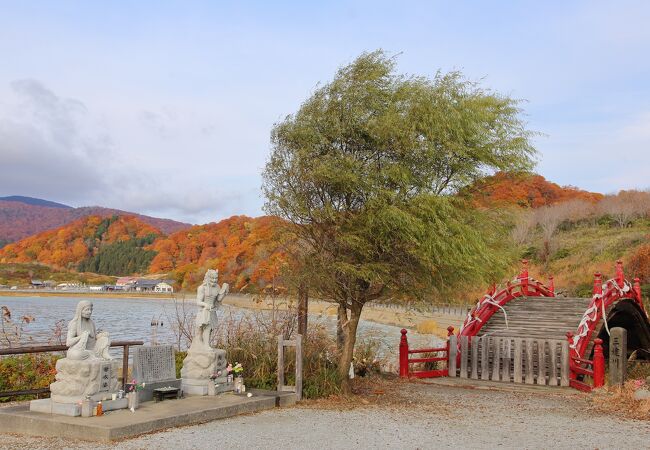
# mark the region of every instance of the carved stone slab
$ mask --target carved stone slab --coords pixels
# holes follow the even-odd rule
[[[138,383],[149,383],[161,381],[176,380],[176,375],[174,349],[172,345],[158,345],[156,346],[143,346],[134,348],[133,359],[133,371],[134,377]]]

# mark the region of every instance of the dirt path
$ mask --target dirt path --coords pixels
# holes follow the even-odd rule
[[[23,449],[77,448],[90,449],[135,449],[158,448],[189,449],[207,448],[320,449],[382,448],[397,449],[472,448],[530,448],[641,449],[650,448],[650,422],[626,420],[598,414],[589,410],[587,396],[580,394],[568,393],[491,391],[425,384],[399,383],[399,398],[388,394],[376,395],[371,388],[364,397],[356,397],[361,406],[334,402],[317,402],[291,408],[275,410],[166,431],[111,445],[101,445],[54,439],[42,439],[0,435],[0,448]]]

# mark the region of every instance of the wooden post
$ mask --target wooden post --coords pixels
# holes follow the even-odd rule
[[[522,383],[522,338],[514,338],[514,357],[513,378],[514,383]]]
[[[493,348],[493,357],[492,361],[493,365],[492,370],[492,381],[500,381],[500,356],[501,338],[492,338]]]
[[[560,385],[565,387],[570,385],[570,371],[569,350],[570,352],[569,344],[569,340],[561,342],[561,356],[560,379]]]
[[[548,340],[549,354],[550,358],[549,367],[549,378],[548,382],[549,386],[558,386],[557,369],[558,362],[557,355],[557,341],[553,340]]]
[[[458,345],[457,340],[457,336],[452,334],[449,338],[448,345],[449,345],[448,362],[448,377],[456,377],[457,367]]]
[[[126,391],[126,387],[128,375],[129,353],[129,345],[124,345],[123,350],[123,355],[122,378],[122,390]]]
[[[479,336],[473,336],[471,340],[471,379],[478,379],[478,363],[479,357],[478,352]]]
[[[627,358],[627,329],[620,327],[615,327],[611,329],[611,333],[609,341],[609,384],[613,386],[617,385],[621,386],[626,380]]]
[[[503,342],[503,356],[502,361],[503,359],[502,370],[502,378],[501,376],[502,381],[510,382],[510,372],[511,350],[511,337],[506,337]]]
[[[468,336],[460,336],[461,349],[460,374],[460,378],[468,378]]]
[[[525,339],[526,351],[526,360],[525,383],[527,384],[534,384],[533,367],[533,343],[532,339]]]
[[[399,376],[402,378],[406,378],[409,376],[408,357],[408,351],[407,330],[402,328],[401,332],[401,336],[399,348]]]
[[[299,401],[302,399],[303,372],[303,366],[302,343],[302,335],[298,334],[296,337],[296,347],[295,352],[296,356],[295,367],[295,384],[296,400]]]
[[[594,341],[594,349],[593,370],[593,374],[594,388],[599,388],[604,386],[605,370],[605,363],[603,351],[602,346],[603,340],[597,337]]]
[[[538,364],[537,385],[546,385],[546,377],[545,344],[545,340],[537,340],[538,354]]]
[[[483,336],[481,339],[481,380],[489,380],[489,342],[490,338],[487,336]]]
[[[284,382],[284,340],[281,334],[278,338],[278,353],[277,376],[277,390],[281,392],[283,390]]]

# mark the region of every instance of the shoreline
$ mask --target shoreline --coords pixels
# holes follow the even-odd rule
[[[432,335],[445,339],[447,335],[447,326],[452,325],[457,328],[462,322],[464,317],[427,313],[415,310],[383,308],[370,304],[363,308],[361,319],[367,321],[379,324],[401,327],[426,335]],[[52,292],[27,291],[23,290],[19,291],[1,290],[0,297],[50,297],[109,298],[166,300],[185,299],[192,300],[195,294],[190,292],[183,292],[170,294],[154,293],[87,292],[64,291]],[[223,301],[225,305],[251,310],[268,311],[273,310],[273,302],[268,297],[258,300],[255,296],[235,293],[227,295]],[[317,315],[336,316],[337,312],[337,304],[314,299],[309,301],[309,313]],[[286,298],[276,299],[275,308],[285,310],[295,307],[295,302]]]

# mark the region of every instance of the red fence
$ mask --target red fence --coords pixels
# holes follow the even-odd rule
[[[448,377],[449,359],[449,341],[448,339],[444,347],[417,349],[409,349],[406,329],[402,329],[399,350],[400,372],[400,377],[405,378],[412,377],[419,378]],[[410,364],[423,363],[432,363],[446,361],[446,368],[442,369],[436,369],[416,371],[411,371]],[[443,356],[436,356],[416,358],[410,358],[409,355],[414,354],[443,354]],[[450,326],[448,329],[448,336],[453,335],[454,327]]]

